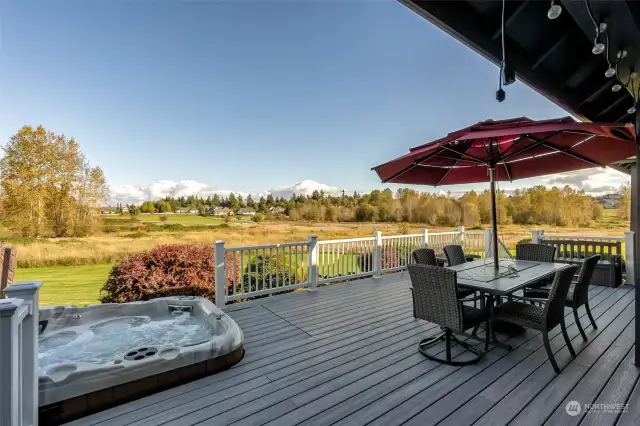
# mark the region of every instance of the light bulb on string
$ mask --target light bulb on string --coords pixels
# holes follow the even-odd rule
[[[624,50],[618,51],[616,56],[618,59],[622,59],[626,57],[627,55],[627,50],[623,49]]]
[[[608,78],[609,78],[613,77],[616,73],[615,69],[614,68],[610,66],[605,72],[605,76]]]
[[[607,24],[603,22],[599,24],[599,25],[596,29],[596,36],[594,40],[594,45],[592,49],[592,53],[597,55],[603,53],[605,49],[605,45],[600,40],[600,35],[605,32],[607,28]]]
[[[592,49],[592,53],[596,55],[603,53],[605,49],[605,45],[603,43],[599,42],[599,38],[596,38],[594,45]]]
[[[636,111],[636,107],[635,105],[631,107],[627,110],[628,114],[634,114]]]
[[[552,0],[551,5],[548,11],[547,15],[550,20],[552,20],[557,19],[560,15],[562,11],[562,7],[561,6],[557,4]]]
[[[623,87],[619,84],[614,84],[612,87],[612,91],[615,92],[617,92],[621,90],[622,88]]]

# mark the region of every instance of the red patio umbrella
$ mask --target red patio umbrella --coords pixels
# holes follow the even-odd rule
[[[596,167],[604,167],[608,164],[634,156],[636,152],[634,126],[616,123],[589,123],[577,122],[570,117],[540,121],[534,121],[525,117],[505,120],[487,120],[451,133],[445,137],[410,149],[408,154],[373,168],[383,183],[395,183],[437,186],[470,183],[489,182],[491,191],[494,265],[498,269],[498,255],[495,192],[495,181],[507,181]]]

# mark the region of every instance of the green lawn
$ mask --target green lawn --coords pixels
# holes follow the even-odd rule
[[[112,265],[107,263],[98,265],[64,266],[37,268],[21,268],[16,271],[14,282],[25,281],[39,281],[43,282],[40,295],[40,305],[45,306],[70,304],[81,305],[98,302],[99,291],[106,280]]]
[[[207,225],[217,225],[223,223],[222,219],[218,217],[208,216],[203,216],[187,214],[142,214],[134,217],[141,222],[160,222],[160,216],[166,216],[168,220],[164,223],[177,223],[187,225],[194,225],[198,224]],[[105,214],[104,218],[105,224],[109,224],[109,221],[120,221],[129,217],[129,216],[114,215],[110,216]],[[234,217],[231,221],[237,221]]]

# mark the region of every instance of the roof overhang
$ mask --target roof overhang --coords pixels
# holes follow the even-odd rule
[[[626,111],[633,105],[633,98],[625,89],[615,93],[611,89],[615,80],[604,75],[608,65],[604,54],[594,55],[591,51],[595,34],[595,27],[588,13],[585,1],[555,1],[562,5],[563,11],[558,19],[551,20],[546,16],[551,2],[545,1],[511,0],[505,2],[505,39],[508,62],[514,67],[517,78],[581,120],[612,122],[634,122],[634,117]],[[499,64],[502,58],[501,39],[501,22],[502,0],[421,1],[417,0],[398,0],[408,7],[494,63]],[[588,0],[597,22],[607,22],[610,41],[610,58],[614,59],[616,52],[624,47],[628,52],[626,63],[621,62],[621,78],[632,67],[640,71],[640,3],[632,0],[609,1],[605,2]]]

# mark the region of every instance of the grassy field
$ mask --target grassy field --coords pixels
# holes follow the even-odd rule
[[[174,232],[143,232],[119,231],[99,234],[91,237],[66,239],[44,238],[29,242],[12,244],[17,248],[19,265],[15,280],[38,280],[44,282],[41,300],[42,305],[93,303],[97,301],[99,289],[105,282],[112,264],[127,255],[149,249],[160,244],[187,243],[212,243],[217,240],[223,240],[228,247],[307,241],[309,235],[314,234],[321,240],[339,239],[371,236],[375,230],[380,230],[385,235],[395,235],[419,232],[423,225],[416,224],[409,225],[366,223],[264,222],[256,223],[245,220],[231,220],[228,226],[220,226],[220,219],[187,215],[167,215],[170,222],[196,227],[200,225],[211,225],[211,228]],[[545,226],[500,225],[499,237],[511,248],[523,238],[530,238],[532,229],[544,229],[546,234],[593,236],[601,235],[621,237],[628,228],[630,223],[618,219],[613,211],[607,211],[605,216],[591,228],[561,228]],[[357,259],[347,258],[337,264],[336,269],[345,268],[350,272],[358,272]],[[158,222],[160,215],[139,215],[137,221],[127,222],[127,228],[132,228],[129,223]],[[106,217],[106,223],[112,222],[116,228],[123,220],[121,216]],[[333,264],[320,271],[324,275],[333,273]],[[451,228],[430,228],[430,232],[452,231]],[[482,227],[471,231],[482,232]]]
[[[41,289],[40,298],[40,306],[73,304],[82,305],[98,302],[99,291],[106,279],[112,266],[108,264],[102,265],[87,265],[70,267],[62,266],[43,268],[26,268],[18,269],[14,281],[42,281],[44,285]]]
[[[208,216],[203,216],[187,214],[142,214],[133,217],[136,221],[144,222],[161,223],[161,216],[166,216],[167,220],[163,223],[175,224],[194,225],[198,224],[207,225],[217,225],[223,223],[223,221],[220,217]],[[105,223],[116,222],[121,221],[123,216],[117,215],[105,215],[104,218]],[[242,216],[240,220],[248,221],[248,219]],[[238,221],[234,217],[231,221]]]

